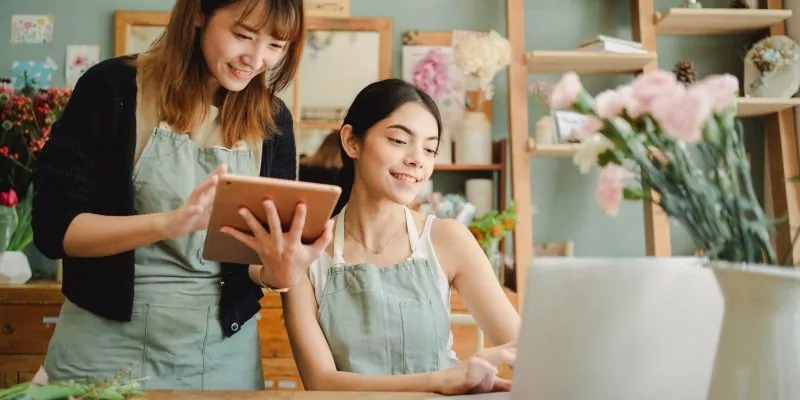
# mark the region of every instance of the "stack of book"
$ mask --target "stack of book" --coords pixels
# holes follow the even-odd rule
[[[643,47],[641,43],[603,35],[599,35],[580,44],[576,48],[576,50],[587,51],[598,51],[624,53],[643,53],[647,52]]]

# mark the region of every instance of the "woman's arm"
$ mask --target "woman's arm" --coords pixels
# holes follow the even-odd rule
[[[111,83],[114,74],[127,73],[120,61],[109,60],[95,66],[84,73],[77,83],[62,116],[54,123],[50,139],[42,151],[36,165],[32,218],[35,245],[46,256],[52,259],[70,257],[102,257],[128,251],[166,239],[173,238],[207,226],[208,208],[212,200],[217,180],[215,176],[224,171],[224,165],[213,172],[204,182],[197,186],[187,202],[176,210],[166,213],[126,216],[101,215],[98,211],[101,191],[107,190],[95,171],[108,167],[98,162],[110,148],[107,144],[111,140],[124,140],[126,133],[111,133],[115,126],[112,119],[115,114],[113,108],[118,101]],[[115,134],[124,137],[108,139]]]
[[[488,259],[474,237],[462,223],[449,219],[435,219],[431,234],[438,260],[452,274],[453,284],[481,329],[485,332],[492,343],[496,346],[516,341],[520,327],[520,317],[508,299],[495,275]]]
[[[61,117],[54,123],[50,139],[43,149],[36,166],[32,218],[35,246],[52,260],[66,256],[81,257],[101,257],[132,249],[162,239],[162,215],[120,216],[105,216],[96,213],[98,196],[102,183],[97,181],[96,170],[104,166],[96,164],[102,152],[109,150],[104,144],[111,133],[114,101],[114,93],[108,73],[114,73],[119,66],[110,66],[107,62],[88,70],[78,81]]]
[[[317,319],[317,306],[312,285],[306,274],[298,284],[282,296],[285,324],[290,341],[292,352],[306,390],[327,391],[399,391],[440,392],[449,377],[447,370],[427,373],[387,376],[364,375],[355,373],[337,371],[332,355]]]

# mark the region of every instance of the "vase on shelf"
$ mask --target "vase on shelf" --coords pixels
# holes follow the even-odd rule
[[[441,139],[439,143],[438,150],[434,162],[435,165],[448,165],[453,163],[453,159],[452,148],[453,148],[452,131],[451,127],[448,125],[444,125],[442,129]]]
[[[492,138],[491,125],[487,117],[483,112],[477,111],[467,111],[457,126],[456,130],[455,141],[455,157],[454,162],[457,164],[492,164]]]
[[[556,143],[555,126],[553,117],[549,115],[543,115],[536,121],[534,132],[534,136],[535,144],[540,145],[551,145]]]

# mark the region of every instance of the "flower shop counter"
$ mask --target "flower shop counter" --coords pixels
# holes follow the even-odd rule
[[[277,400],[281,399],[290,400],[402,400],[422,400],[441,396],[431,393],[404,393],[382,392],[291,392],[249,391],[245,392],[207,391],[155,391],[146,393],[146,400],[208,400],[225,398],[247,400]]]
[[[21,285],[0,285],[0,389],[21,382],[29,381],[39,368],[43,360],[64,299],[60,283],[53,281],[31,281]],[[291,351],[287,334],[284,326],[280,295],[266,293],[261,302],[262,308],[257,317],[266,390],[296,391],[302,389],[302,384]],[[478,331],[474,325],[453,324],[454,349],[460,358],[466,357],[476,352]],[[457,292],[453,292],[451,300],[452,313],[460,316],[462,322],[469,313]],[[517,308],[517,294],[507,289],[507,295],[512,304]],[[511,378],[511,369],[501,365],[500,377]],[[372,397],[379,400],[383,397]]]

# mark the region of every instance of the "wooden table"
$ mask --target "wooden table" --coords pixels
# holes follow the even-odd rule
[[[340,392],[268,391],[154,391],[145,392],[148,400],[201,400],[224,399],[259,400],[374,400],[424,400],[429,398],[444,397],[433,393],[422,393],[366,392]]]

